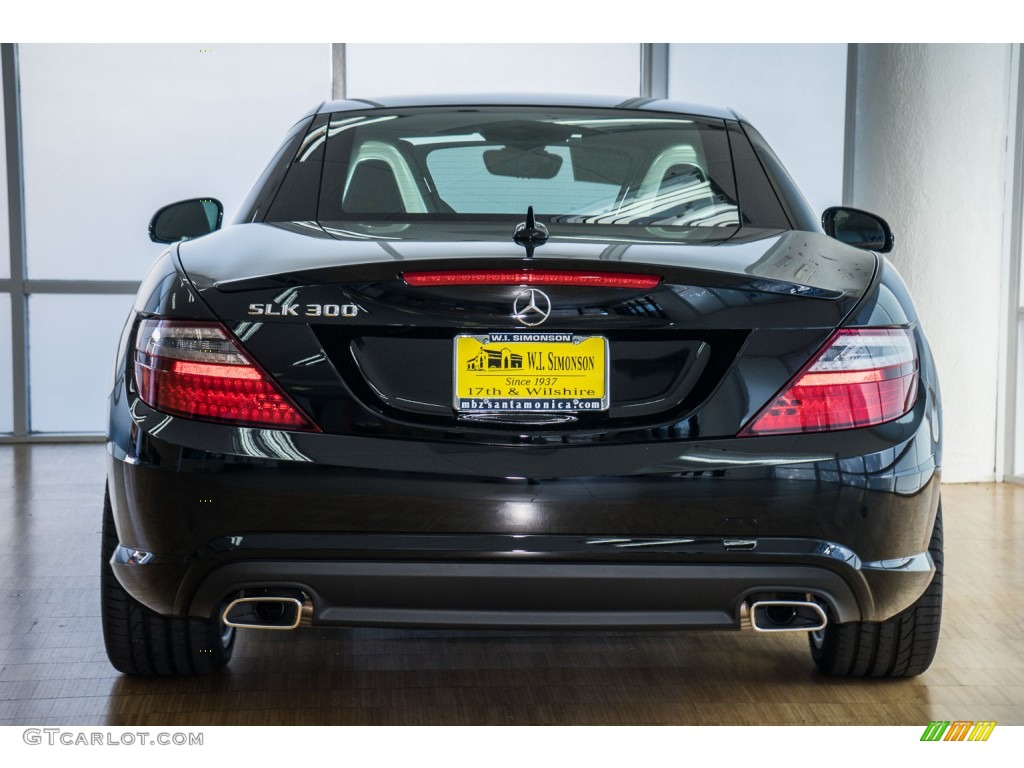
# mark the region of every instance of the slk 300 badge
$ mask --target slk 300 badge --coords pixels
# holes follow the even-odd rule
[[[254,303],[249,305],[248,315],[255,316],[282,317],[338,317],[351,318],[366,310],[356,304],[289,304],[281,305]]]

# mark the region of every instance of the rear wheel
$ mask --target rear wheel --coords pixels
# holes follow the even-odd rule
[[[941,507],[940,503],[928,550],[935,564],[935,573],[929,586],[916,602],[899,614],[883,622],[855,622],[828,625],[824,630],[809,634],[812,657],[819,668],[827,674],[857,677],[911,677],[922,673],[931,665],[938,644],[941,615],[943,572],[943,541]]]
[[[165,617],[151,610],[131,597],[114,576],[110,561],[118,542],[108,490],[104,500],[101,558],[101,613],[104,641],[108,657],[113,666],[123,673],[137,675],[192,675],[213,673],[224,667],[231,658],[235,638],[234,630],[225,626],[218,617],[207,620],[184,617]]]

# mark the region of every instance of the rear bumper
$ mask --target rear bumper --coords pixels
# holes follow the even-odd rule
[[[831,621],[884,620],[910,605],[926,588],[934,571],[927,549],[939,496],[939,477],[928,443],[914,437],[900,445],[850,458],[763,465],[728,458],[752,447],[750,440],[676,445],[676,453],[714,450],[719,459],[714,470],[533,479],[356,468],[196,451],[141,433],[130,455],[110,445],[108,476],[121,547],[112,560],[116,576],[135,598],[162,614],[212,616],[228,597],[253,589],[290,589],[311,596],[314,625],[581,627],[740,627],[742,604],[754,597],[812,595],[829,607]],[[615,460],[598,449],[565,449],[575,463],[609,470]],[[471,464],[472,458],[444,445],[437,450],[446,462]],[[651,448],[632,448],[651,462],[661,461]],[[367,441],[368,456],[382,450],[387,441]]]
[[[126,563],[132,553],[124,548],[115,555],[115,572],[131,593],[165,613],[173,607],[163,603],[170,593],[154,584],[171,585],[180,577],[189,595],[187,613],[210,617],[232,597],[247,594],[302,592],[311,599],[313,625],[332,626],[572,627],[659,628],[740,628],[744,604],[767,599],[804,599],[808,594],[827,607],[833,621],[873,620],[904,607],[898,602],[923,591],[934,571],[926,553],[887,570],[865,565],[842,547],[809,541],[759,541],[760,549],[730,554],[722,543],[707,541],[686,546],[692,552],[671,552],[679,545],[647,539],[634,545],[660,551],[648,553],[646,563],[631,556],[619,562],[561,562],[544,558],[555,554],[551,537],[526,537],[546,540],[505,544],[530,548],[498,551],[492,540],[488,551],[446,550],[445,557],[476,554],[475,561],[358,559],[355,545],[338,549],[336,558],[236,559],[210,569],[157,561],[140,566]],[[566,548],[579,549],[588,542],[565,542]]]
[[[847,620],[858,615],[856,598],[840,576],[819,569],[791,566],[671,565],[488,563],[275,562],[268,561],[225,566],[207,580],[196,597],[197,606],[218,606],[222,597],[258,582],[291,587],[308,595],[313,605],[312,625],[337,626],[413,626],[549,628],[601,627],[623,629],[709,628],[734,629],[740,626],[739,606],[766,591],[764,585],[780,585],[780,591],[799,598],[810,592],[834,608],[833,615]]]

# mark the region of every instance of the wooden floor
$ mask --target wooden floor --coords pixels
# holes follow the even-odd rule
[[[105,449],[98,445],[0,447],[0,691],[0,725],[455,724],[898,724],[922,726],[932,720],[995,720],[1002,724],[1024,724],[1024,488],[1008,485],[949,485],[943,489],[947,563],[944,627],[937,659],[927,674],[907,681],[852,681],[824,678],[814,670],[803,635],[756,636],[748,633],[628,633],[352,630],[241,633],[232,665],[220,675],[193,679],[130,679],[115,672],[105,659],[98,619],[98,557]]]

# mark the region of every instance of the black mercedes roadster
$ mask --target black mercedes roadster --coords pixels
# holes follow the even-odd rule
[[[125,674],[209,674],[229,662],[237,629],[291,630],[304,626],[665,629],[694,628],[807,633],[814,662],[829,674],[886,677],[918,675],[931,664],[939,634],[942,580],[940,397],[932,356],[904,282],[884,254],[893,248],[893,232],[878,215],[840,206],[815,215],[760,134],[737,113],[658,100],[537,96],[327,102],[297,122],[229,227],[221,228],[222,205],[211,197],[180,201],[156,212],[150,237],[168,245],[144,281],[121,336],[110,403],[107,490],[103,527],[103,628],[110,661]]]

